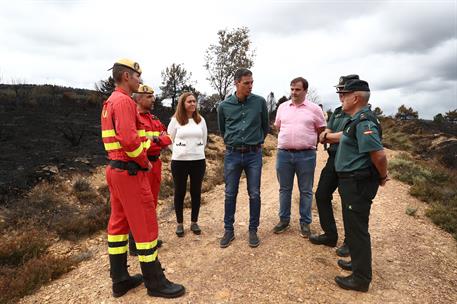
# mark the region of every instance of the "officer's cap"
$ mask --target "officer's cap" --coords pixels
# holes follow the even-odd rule
[[[113,67],[110,70],[114,68],[114,66],[118,65],[123,66],[129,68],[134,71],[140,74],[142,73],[142,71],[138,63],[132,60],[124,58],[125,59],[120,59],[114,63]]]
[[[346,76],[342,76],[339,78],[339,82],[338,84],[334,86],[335,88],[336,86],[337,90],[344,87],[345,83],[350,80],[359,79],[359,75],[355,74],[351,74]]]
[[[358,91],[365,91],[369,92],[370,91],[368,83],[366,81],[357,79],[352,79],[354,80],[350,80],[345,83],[344,87],[343,87],[336,92],[339,93],[344,93]]]
[[[153,88],[147,85],[145,85],[141,84],[138,89],[136,93],[139,94],[154,94],[154,92]]]

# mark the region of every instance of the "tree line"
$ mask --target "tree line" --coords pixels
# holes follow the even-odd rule
[[[241,27],[230,30],[218,30],[217,35],[218,39],[217,43],[209,45],[205,52],[204,57],[205,62],[204,67],[208,74],[207,79],[212,87],[216,92],[213,94],[207,95],[197,90],[195,86],[197,82],[192,80],[192,73],[186,69],[183,63],[173,63],[161,71],[161,83],[160,88],[162,93],[156,96],[156,107],[160,107],[163,99],[171,99],[171,105],[172,111],[174,111],[179,97],[183,91],[191,91],[196,95],[201,110],[206,111],[213,111],[220,101],[224,100],[231,92],[233,85],[233,75],[237,68],[250,68],[254,65],[255,52],[252,47],[252,43],[249,36],[249,29],[246,27]],[[419,118],[418,113],[413,108],[401,105],[393,118],[400,120],[411,120]],[[103,80],[95,85],[96,90],[100,92],[106,99],[114,89],[114,79],[110,76],[107,80]],[[440,113],[434,116],[433,120],[438,123],[448,122],[453,123],[457,123],[457,109],[448,111],[444,114]],[[277,100],[272,91],[266,98],[269,113],[274,112],[281,103],[287,101],[291,97],[283,96]],[[317,104],[321,102],[320,97],[314,88],[309,88],[307,96],[307,99]],[[383,111],[377,106],[373,111],[379,117],[384,117]],[[330,118],[333,110],[330,109],[326,111]]]

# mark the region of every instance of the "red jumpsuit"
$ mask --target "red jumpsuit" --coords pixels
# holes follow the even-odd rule
[[[151,137],[156,137],[156,142],[150,140],[150,145],[147,151],[147,155],[150,160],[153,164],[153,169],[148,172],[148,177],[150,184],[151,190],[154,197],[154,201],[155,207],[157,207],[159,191],[160,191],[161,175],[162,163],[159,157],[160,155],[161,149],[166,147],[172,143],[170,136],[166,132],[166,127],[162,124],[158,118],[149,112],[144,113],[140,113],[140,120],[143,124],[146,132],[146,136]]]
[[[111,212],[108,227],[108,243],[110,255],[126,254],[128,247],[127,243],[129,230],[137,242],[138,255],[140,262],[154,262],[157,257],[156,244],[157,246],[158,227],[154,200],[148,178],[148,172],[139,170],[136,175],[129,175],[129,171],[115,168],[110,165],[106,167],[106,177],[110,192]],[[104,104],[101,117],[102,139],[110,160],[126,162],[134,162],[143,168],[147,168],[149,164],[146,151],[149,141],[145,136],[145,131],[133,99],[121,89],[117,88]]]

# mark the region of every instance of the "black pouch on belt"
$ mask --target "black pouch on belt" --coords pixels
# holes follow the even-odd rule
[[[129,175],[132,176],[136,176],[138,171],[140,168],[140,166],[135,162],[130,161],[130,162],[127,163],[127,170]]]

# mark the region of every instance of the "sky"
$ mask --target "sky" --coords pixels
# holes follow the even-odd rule
[[[190,72],[198,90],[207,94],[216,93],[207,80],[208,74],[204,67],[204,51],[212,44],[217,44],[217,31],[245,26],[249,28],[251,41],[256,54],[252,68],[254,83],[253,93],[266,97],[272,91],[278,99],[289,94],[290,79],[300,76],[305,77],[320,97],[325,109],[337,107],[339,103],[334,87],[341,75],[357,74],[369,83],[372,93],[370,103],[381,108],[386,115],[395,114],[399,106],[404,104],[418,111],[420,118],[431,119],[434,115],[457,108],[457,0],[411,1],[325,1],[288,0],[174,1],[72,1],[17,1],[2,1],[0,13],[0,83],[23,83],[50,84],[93,89],[96,82],[110,76],[109,68],[120,58],[129,58],[141,63],[143,81],[158,91],[161,84],[161,71],[173,63],[181,63]]]

